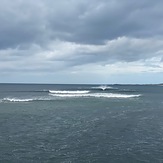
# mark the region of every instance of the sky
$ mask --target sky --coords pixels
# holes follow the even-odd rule
[[[33,83],[84,84],[146,84],[163,83],[163,0],[142,0],[140,1],[134,0],[55,0],[0,0],[0,83]]]

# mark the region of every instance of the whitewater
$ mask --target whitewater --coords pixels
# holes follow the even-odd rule
[[[35,85],[36,87],[26,89],[22,90],[17,90],[9,92],[7,91],[5,92],[4,90],[4,95],[5,96],[1,97],[0,102],[25,102],[44,101],[52,101],[58,99],[59,97],[62,98],[107,98],[134,98],[139,97],[142,95],[138,93],[133,94],[129,93],[126,94],[126,92],[122,90],[115,87],[107,86],[108,85],[102,86],[104,85],[98,86],[86,86],[78,88],[70,87],[66,87],[68,88],[64,89],[61,87],[55,87],[55,89],[51,89],[45,88],[44,87],[39,89],[37,85]]]

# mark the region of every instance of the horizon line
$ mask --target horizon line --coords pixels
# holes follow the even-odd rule
[[[0,82],[0,84],[25,84],[23,85],[28,84],[40,84],[45,85],[43,84],[47,85],[45,84],[54,85],[163,85],[163,83],[43,83],[39,82],[41,83],[33,82],[28,82],[30,83],[22,82]]]

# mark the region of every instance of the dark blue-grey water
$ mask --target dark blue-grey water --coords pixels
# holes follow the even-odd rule
[[[108,86],[88,85],[56,85],[22,84],[0,84],[0,162],[8,163],[24,163],[28,162],[37,163],[95,163],[162,163],[163,161],[163,87],[155,85],[112,85]]]

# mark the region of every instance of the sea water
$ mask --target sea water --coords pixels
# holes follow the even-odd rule
[[[0,84],[0,162],[5,163],[29,163],[85,163],[163,163],[163,87],[158,85],[107,85],[103,86],[99,85],[76,85],[30,84]]]

